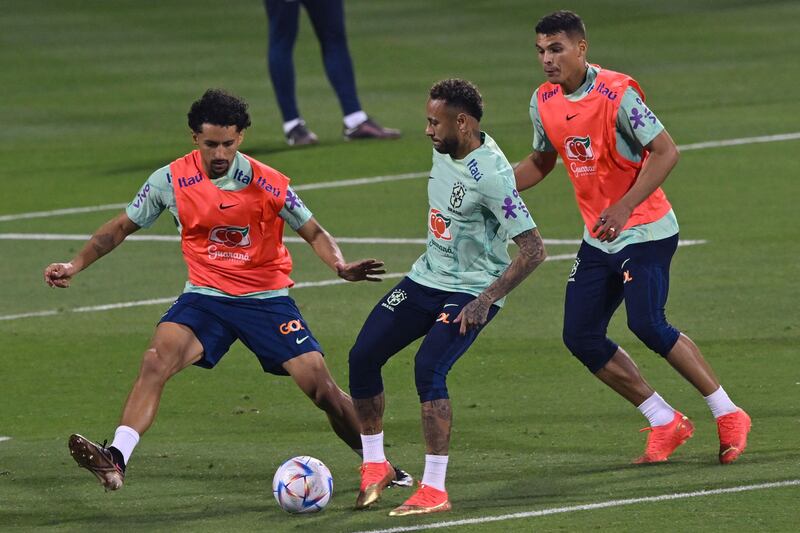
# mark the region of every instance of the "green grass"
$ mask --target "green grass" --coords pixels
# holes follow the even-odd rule
[[[397,520],[385,515],[409,493],[393,489],[375,511],[354,513],[358,460],[333,435],[322,416],[288,379],[265,375],[243,346],[237,344],[214,372],[190,368],[168,383],[157,420],[134,453],[124,491],[104,494],[87,472],[76,468],[66,449],[66,437],[75,430],[100,440],[111,436],[149,335],[166,305],[87,313],[69,312],[76,307],[174,296],[181,291],[186,273],[176,243],[128,242],[79,277],[70,291],[49,290],[40,281],[45,264],[69,258],[82,243],[2,240],[0,316],[54,309],[63,311],[48,317],[0,321],[0,434],[14,437],[0,444],[0,529],[191,531],[355,531],[490,516],[646,496],[800,479],[800,381],[795,370],[800,334],[796,215],[798,140],[776,143],[687,151],[665,186],[686,239],[708,239],[706,245],[681,248],[673,261],[669,319],[697,342],[735,401],[747,408],[755,421],[748,452],[730,468],[716,465],[716,430],[702,398],[658,357],[651,354],[626,330],[623,309],[611,324],[610,336],[628,348],[654,387],[698,424],[695,436],[668,464],[642,468],[627,464],[643,447],[642,416],[584,371],[560,343],[561,316],[568,261],[547,263],[509,297],[507,306],[454,369],[448,381],[455,412],[448,488],[455,509],[447,515]],[[423,135],[426,91],[435,80],[456,75],[476,81],[486,101],[485,127],[513,161],[525,156],[531,143],[527,107],[531,89],[543,80],[534,57],[532,27],[542,14],[564,6],[551,2],[347,1],[348,31],[363,107],[385,124],[403,129],[404,139],[385,143],[343,143],[338,105],[324,75],[316,42],[305,17],[295,55],[301,111],[323,142],[315,149],[287,150],[265,67],[266,22],[259,2],[71,2],[10,0],[0,20],[0,156],[6,188],[0,198],[0,215],[129,201],[151,171],[191,149],[185,123],[187,106],[208,86],[224,86],[250,101],[253,121],[242,150],[285,172],[297,184],[428,170],[431,144]],[[630,73],[642,83],[653,108],[679,144],[797,131],[800,104],[792,92],[800,75],[800,41],[792,38],[800,11],[796,2],[716,1],[655,3],[608,1],[571,3],[588,23],[592,61]],[[787,487],[459,527],[457,531],[639,531],[796,530],[798,487]],[[302,197],[326,228],[338,236],[422,237],[426,218],[425,179],[302,192]],[[346,387],[348,351],[367,313],[394,280],[379,284],[297,289],[292,294],[325,348],[334,377]],[[413,345],[386,365],[388,452],[393,460],[420,477],[424,453],[413,379]],[[306,453],[324,460],[335,477],[335,495],[328,509],[316,516],[289,517],[273,503],[270,485],[273,472],[287,457]],[[562,167],[525,197],[544,237],[579,238],[581,223]],[[0,222],[0,232],[90,233],[114,212]],[[348,258],[380,256],[392,272],[405,272],[421,251],[420,245],[342,245]],[[291,245],[297,282],[333,277],[306,246]],[[174,234],[166,216],[150,232]],[[575,246],[550,246],[550,255],[571,253]]]

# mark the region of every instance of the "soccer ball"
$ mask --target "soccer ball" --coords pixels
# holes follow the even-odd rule
[[[318,459],[308,456],[297,456],[287,461],[280,466],[274,475],[272,488],[274,496],[280,507],[290,513],[309,513],[321,511],[329,503],[333,490],[333,480],[329,469]]]

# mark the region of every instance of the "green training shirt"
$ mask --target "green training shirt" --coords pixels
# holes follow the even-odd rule
[[[508,252],[508,240],[523,232],[535,228],[535,223],[524,202],[516,190],[513,169],[503,153],[491,137],[481,131],[481,146],[459,161],[433,150],[433,163],[428,183],[429,208],[427,250],[413,265],[408,277],[419,284],[446,291],[470,293],[477,296],[501,275],[511,262]],[[502,307],[504,298],[494,303]]]
[[[151,226],[165,209],[170,211],[175,221],[179,235],[181,231],[180,221],[169,166],[169,164],[153,172],[126,208],[126,212],[129,218],[140,227],[147,228]],[[229,191],[239,190],[249,185],[253,177],[250,162],[238,151],[227,174],[209,181],[222,190]],[[312,214],[290,186],[286,194],[286,202],[279,214],[295,232],[312,217]],[[235,297],[212,287],[196,286],[187,281],[183,292],[192,292],[214,296]],[[265,298],[288,295],[288,288],[247,294],[237,297]]]

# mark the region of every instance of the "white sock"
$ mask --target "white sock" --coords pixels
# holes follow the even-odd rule
[[[346,128],[350,129],[354,128],[358,126],[367,120],[368,116],[362,109],[358,111],[344,116],[343,121]]]
[[[283,127],[284,133],[287,134],[295,127],[300,124],[304,124],[304,122],[301,118],[297,118],[286,122],[284,122]]]
[[[367,435],[361,434],[361,438],[363,449],[363,462],[382,462],[387,461],[384,452],[384,433],[380,432],[379,434],[373,435]]]
[[[670,423],[674,418],[675,410],[667,403],[663,399],[656,391],[650,397],[637,407],[640,411],[648,420],[652,428]]]
[[[445,480],[449,456],[445,455],[431,455],[425,454],[425,465],[422,484],[435,488],[441,491],[445,491]]]
[[[715,392],[708,396],[704,397],[715,418],[719,418],[721,416],[732,413],[738,410],[738,408],[731,400],[728,395],[721,385]]]
[[[112,446],[120,451],[123,457],[126,466],[134,449],[138,443],[140,436],[133,428],[127,426],[121,425],[116,430]]]

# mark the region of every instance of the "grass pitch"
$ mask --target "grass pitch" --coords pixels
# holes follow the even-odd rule
[[[628,349],[661,396],[694,419],[698,430],[667,464],[641,468],[628,464],[643,448],[641,415],[584,371],[560,343],[561,307],[569,261],[547,262],[508,298],[508,304],[450,375],[454,422],[448,485],[454,512],[438,516],[392,519],[385,515],[408,496],[408,489],[390,490],[374,511],[353,512],[359,463],[290,380],[264,375],[243,347],[236,345],[214,372],[190,368],[168,384],[156,422],[134,453],[123,491],[105,494],[89,474],[76,468],[66,449],[67,436],[75,430],[98,440],[111,437],[142,351],[166,304],[90,312],[72,309],[178,295],[186,275],[177,243],[129,242],[79,276],[70,291],[49,290],[41,281],[41,269],[51,261],[69,259],[80,241],[5,240],[0,279],[0,317],[53,310],[50,316],[0,320],[1,383],[0,440],[0,529],[198,531],[356,531],[488,517],[599,502],[800,479],[800,378],[795,367],[800,335],[796,215],[798,140],[687,151],[664,187],[680,219],[682,239],[707,239],[707,244],[679,249],[673,264],[669,319],[698,343],[732,397],[754,418],[750,446],[741,460],[727,468],[716,464],[716,428],[701,397],[659,358],[651,354],[626,330],[622,309],[611,325],[611,336]],[[223,86],[250,101],[253,121],[242,150],[290,175],[295,185],[429,170],[430,144],[423,134],[426,91],[437,79],[460,75],[477,83],[487,104],[483,124],[513,162],[528,154],[532,132],[526,112],[531,89],[543,80],[535,58],[533,27],[540,16],[563,6],[554,2],[398,2],[355,0],[347,1],[348,31],[362,103],[381,123],[403,129],[405,138],[394,142],[343,143],[340,113],[321,66],[317,44],[305,17],[295,54],[301,112],[323,142],[313,149],[287,149],[265,68],[266,23],[260,2],[63,2],[10,0],[0,21],[1,151],[5,189],[0,198],[0,215],[128,202],[151,171],[191,149],[185,123],[187,106],[209,86]],[[795,2],[684,1],[665,4],[613,1],[572,3],[588,24],[591,61],[632,74],[643,85],[653,109],[679,144],[796,132],[800,106],[792,91],[800,76],[800,42],[791,39],[800,8]],[[637,531],[796,530],[799,488],[789,486],[455,527],[459,531]],[[426,227],[425,179],[305,191],[300,194],[324,226],[337,236],[423,238]],[[296,289],[292,294],[324,347],[334,376],[346,388],[348,351],[368,311],[395,280],[382,283]],[[395,357],[385,368],[387,454],[419,478],[424,454],[412,369],[414,345]],[[274,504],[270,486],[273,472],[285,459],[302,453],[321,458],[334,474],[335,492],[330,506],[318,516],[288,516]],[[545,238],[579,239],[581,223],[562,167],[524,196]],[[0,233],[92,233],[114,210],[52,217],[0,219]],[[395,273],[406,272],[422,245],[342,245],[348,258],[377,256]],[[296,282],[323,281],[333,277],[305,245],[292,245]],[[148,233],[174,235],[172,223],[165,217]],[[553,245],[550,255],[574,253],[575,245]]]

